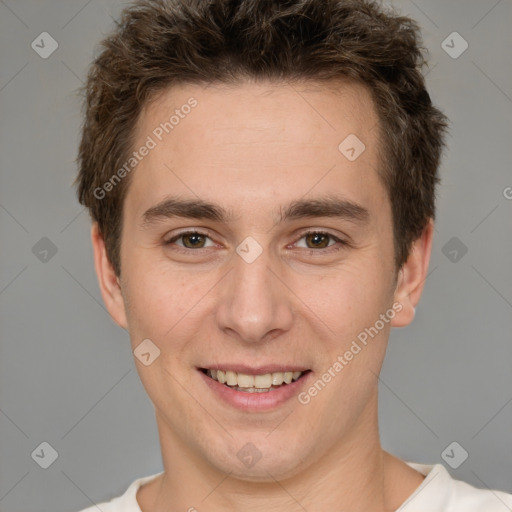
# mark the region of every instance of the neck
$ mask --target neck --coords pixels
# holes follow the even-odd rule
[[[421,482],[423,477],[400,461],[381,449],[378,432],[377,408],[369,407],[370,414],[363,415],[345,438],[330,449],[328,453],[318,454],[313,463],[299,465],[302,469],[287,478],[275,478],[268,471],[268,480],[256,482],[238,479],[219,471],[177,440],[162,421],[158,422],[165,472],[159,478],[138,490],[137,499],[143,512],[175,512],[207,510],[211,512],[232,511],[257,512],[264,510],[276,512],[318,512],[328,510],[359,512],[393,512],[400,506]]]

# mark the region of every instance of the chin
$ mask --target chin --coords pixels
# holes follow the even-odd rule
[[[274,444],[265,439],[268,434],[264,433],[260,442],[253,437],[253,441],[245,441],[229,443],[229,446],[220,447],[212,453],[210,445],[210,452],[204,456],[216,470],[230,475],[230,477],[242,481],[268,483],[293,477],[303,469],[305,456],[289,444],[284,451],[281,443]]]

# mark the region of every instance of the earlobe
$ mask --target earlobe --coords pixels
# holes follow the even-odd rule
[[[114,321],[122,328],[128,329],[124,300],[122,295],[120,281],[113,268],[108,258],[103,237],[99,230],[97,222],[94,222],[91,229],[91,240],[93,248],[95,268],[102,297],[108,311]]]
[[[409,325],[414,319],[416,307],[419,302],[427,275],[431,252],[434,228],[434,221],[430,219],[421,236],[413,242],[408,258],[400,270],[394,296],[394,300],[402,305],[400,312],[396,314],[391,323],[392,327],[403,327]]]

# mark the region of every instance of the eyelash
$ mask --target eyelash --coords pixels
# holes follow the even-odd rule
[[[301,248],[311,253],[318,253],[335,252],[342,249],[344,247],[349,245],[347,242],[339,238],[328,232],[317,230],[310,230],[301,234],[299,240],[307,236],[316,234],[325,235],[336,242],[339,246],[334,245],[323,248]],[[182,232],[172,237],[171,239],[164,241],[164,245],[171,245],[179,239],[188,235],[198,235],[206,237],[212,240],[208,233],[196,230]],[[175,250],[182,252],[188,253],[202,249],[208,249],[203,247],[195,249],[177,246]]]

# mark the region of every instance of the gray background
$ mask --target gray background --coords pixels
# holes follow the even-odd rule
[[[80,104],[76,95],[97,44],[124,3],[104,0],[0,0],[0,141],[1,184],[0,193],[1,264],[0,269],[0,511],[5,512],[74,511],[122,493],[133,479],[162,470],[153,408],[136,375],[127,333],[114,325],[103,306],[94,272],[87,213],[78,205],[72,185],[80,122]],[[402,0],[391,3],[420,22],[431,57],[431,69],[426,78],[434,101],[452,119],[449,147],[442,166],[437,221],[430,271],[414,323],[406,328],[393,330],[381,380],[380,417],[383,447],[408,461],[445,464],[454,476],[478,486],[512,491],[512,235],[512,106],[512,1],[440,1]],[[444,449],[456,440],[470,455],[458,469],[451,469],[441,456]],[[58,452],[58,459],[47,469],[42,469],[30,455],[45,440]],[[449,57],[440,44],[455,30],[470,44],[459,58]],[[45,60],[30,45],[45,30],[58,42],[58,49]],[[43,237],[50,239],[58,252],[40,252],[49,246]],[[460,41],[447,41],[457,51]]]

